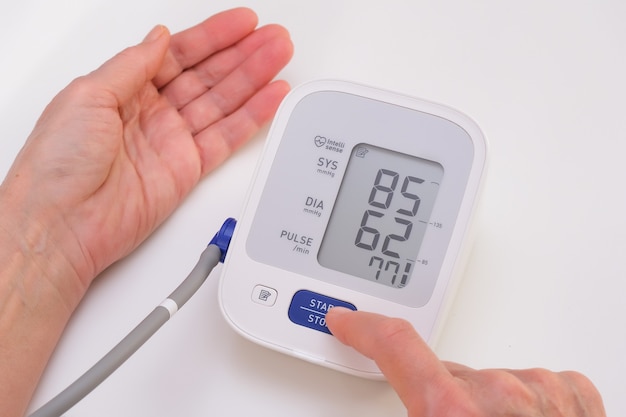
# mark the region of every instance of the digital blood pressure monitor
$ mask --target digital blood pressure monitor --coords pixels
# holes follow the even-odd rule
[[[447,107],[368,87],[339,81],[318,81],[301,86],[290,93],[279,108],[245,206],[234,233],[220,279],[219,295],[222,312],[234,329],[247,338],[267,347],[355,375],[378,378],[382,376],[375,363],[342,344],[331,335],[325,324],[325,313],[335,305],[408,319],[430,346],[434,343],[463,262],[463,250],[484,172],[486,159],[486,142],[478,126],[467,117]]]

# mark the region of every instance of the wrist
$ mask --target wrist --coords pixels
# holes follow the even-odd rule
[[[90,280],[85,279],[71,261],[68,255],[77,251],[81,254],[80,247],[73,251],[67,246],[77,245],[70,231],[65,228],[62,218],[55,219],[53,210],[38,207],[34,204],[28,204],[22,195],[10,191],[2,184],[0,188],[0,256],[0,264],[4,265],[4,272],[10,272],[13,287],[20,288],[25,304],[35,308],[42,300],[42,296],[47,298],[46,304],[53,300],[61,304],[71,313],[82,298]]]
[[[18,192],[14,193],[4,183],[0,187],[0,353],[0,415],[23,415],[35,387],[66,324],[84,293],[86,288],[63,253],[63,247],[58,244],[59,232],[52,216],[48,217],[41,211],[30,209]]]

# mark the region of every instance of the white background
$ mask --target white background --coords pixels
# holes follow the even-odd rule
[[[401,1],[275,0],[255,1],[28,0],[0,5],[0,172],[3,176],[46,103],[70,80],[89,71],[126,46],[138,42],[157,23],[167,24],[174,33],[216,12],[242,3],[257,10],[262,24],[276,22],[290,29],[296,49],[294,59],[281,76],[294,85],[317,78],[341,78],[378,86],[450,105],[474,117],[490,140],[490,164],[474,250],[438,350],[441,357],[477,367],[544,367],[556,370],[576,369],[591,377],[603,394],[609,416],[626,416],[623,375],[626,371],[626,193],[624,185],[626,178],[626,80],[626,3],[620,0],[438,1],[412,0]],[[246,416],[403,416],[405,411],[388,384],[350,377],[258,347],[234,334],[219,315],[214,275],[197,295],[125,365],[66,415],[113,416]],[[35,395],[33,406],[41,404],[80,375],[169,294],[195,263],[201,250],[226,217],[238,214],[265,136],[265,131],[193,191],[180,209],[133,255],[110,268],[94,284],[68,328]]]

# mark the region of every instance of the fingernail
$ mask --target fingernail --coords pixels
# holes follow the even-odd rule
[[[143,42],[146,43],[152,42],[160,38],[163,34],[167,32],[167,28],[165,26],[161,25],[157,25],[152,29],[144,39]]]

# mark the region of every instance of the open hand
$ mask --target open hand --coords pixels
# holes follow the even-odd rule
[[[286,30],[276,24],[256,29],[257,17],[250,9],[241,8],[220,13],[194,27],[172,36],[162,25],[154,28],[143,42],[120,53],[94,72],[74,81],[56,97],[44,112],[0,189],[1,199],[12,207],[4,207],[4,213],[15,213],[6,229],[18,236],[24,236],[24,225],[37,229],[26,234],[37,236],[29,245],[57,249],[84,289],[99,272],[132,250],[172,212],[202,176],[216,167],[257,132],[272,116],[289,87],[284,81],[270,82],[291,58],[292,45]]]

